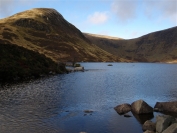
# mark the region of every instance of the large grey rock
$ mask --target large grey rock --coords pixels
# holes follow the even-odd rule
[[[174,102],[157,102],[154,107],[156,111],[162,112],[166,112],[177,113],[177,101],[172,101]]]
[[[153,108],[149,106],[146,102],[142,100],[137,100],[139,101],[136,101],[131,104],[132,109],[132,113],[133,112],[137,114],[142,114],[153,113]]]
[[[162,132],[163,133],[177,133],[177,123],[173,123],[175,124],[170,125],[167,129]]]
[[[154,131],[146,130],[146,131],[142,133],[156,133]]]
[[[155,131],[156,129],[156,124],[149,120],[147,120],[143,125],[142,129],[143,127],[143,131],[149,130],[150,131]]]
[[[127,112],[131,111],[131,105],[127,103],[119,105],[114,108],[115,109],[117,113],[121,115],[122,114],[129,113]]]
[[[161,133],[171,125],[175,120],[175,118],[171,116],[165,115],[160,115],[162,116],[158,115],[156,118],[156,131],[157,133]]]

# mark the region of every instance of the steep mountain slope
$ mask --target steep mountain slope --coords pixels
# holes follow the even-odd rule
[[[57,12],[57,11],[53,9],[43,8],[37,8],[21,12],[7,18],[0,20],[0,44],[13,44],[24,47],[24,48],[38,52],[45,55],[53,60],[57,62],[60,61],[60,62],[76,60],[77,61],[115,61],[122,60],[111,54],[105,51],[92,43],[74,26],[65,20],[62,15]]]
[[[126,40],[117,38],[107,38],[91,34],[84,33],[86,34],[83,34],[95,44],[101,48],[113,54],[122,58],[128,59],[132,61],[149,62],[177,62],[177,27],[173,27],[168,29],[148,34],[138,38]]]

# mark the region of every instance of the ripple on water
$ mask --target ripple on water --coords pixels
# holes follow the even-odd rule
[[[69,133],[67,132],[77,133],[82,131],[95,133],[99,132],[106,133],[122,132],[131,133],[132,131],[137,132],[142,132],[140,119],[135,117],[126,118],[117,114],[113,108],[119,104],[124,103],[131,103],[136,100],[143,99],[152,106],[158,101],[167,101],[176,100],[177,94],[177,77],[176,64],[162,64],[140,63],[110,63],[114,65],[112,67],[107,66],[108,63],[81,63],[87,71],[83,72],[77,72],[64,75],[57,75],[52,77],[44,78],[26,83],[22,83],[5,87],[6,88],[0,91],[0,131],[4,133],[12,132],[17,133],[22,132],[29,133],[33,132],[38,133],[44,132],[57,133]],[[84,113],[84,110],[91,110],[94,111],[90,114]]]

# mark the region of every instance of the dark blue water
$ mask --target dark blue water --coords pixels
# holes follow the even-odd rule
[[[130,133],[134,132],[139,133],[143,133],[141,123],[145,122],[143,119],[130,113],[133,117],[127,118],[118,115],[113,108],[119,104],[126,103],[131,103],[136,100],[142,99],[152,106],[154,106],[157,101],[170,101],[177,100],[177,64],[137,63],[112,63],[114,66],[107,66],[109,63],[81,63],[87,71],[83,72],[78,72],[62,75],[58,75],[29,82],[8,86],[4,88],[6,90],[0,90],[0,132],[3,133],[67,133],[78,133],[82,132],[93,133]],[[84,110],[92,110],[92,113],[85,113]],[[149,116],[147,119],[153,119],[153,116]]]

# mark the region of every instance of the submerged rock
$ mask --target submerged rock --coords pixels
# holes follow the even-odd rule
[[[127,103],[123,104],[122,104],[115,107],[113,108],[115,109],[117,113],[121,115],[122,114],[129,113],[127,112],[131,111],[131,105]]]
[[[91,110],[84,110],[84,113],[93,113],[93,111]]]
[[[136,114],[144,114],[153,113],[153,108],[146,103],[146,102],[142,100],[138,100],[136,101],[131,104],[132,112]]]

